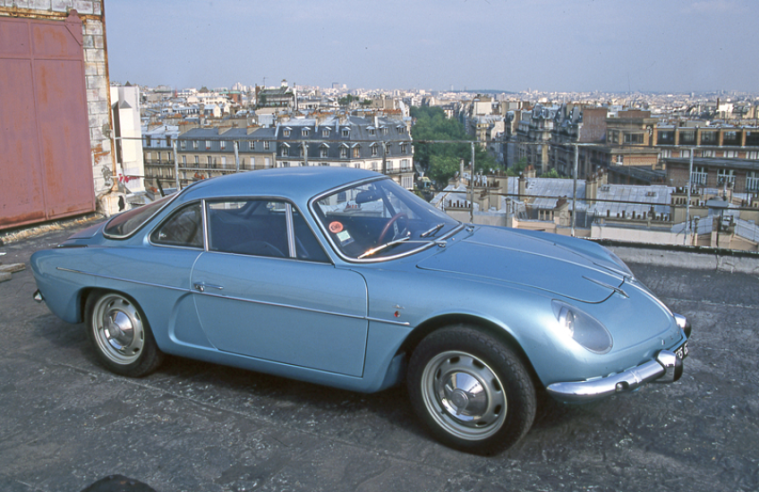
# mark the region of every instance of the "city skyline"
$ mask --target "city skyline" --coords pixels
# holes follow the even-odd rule
[[[144,0],[111,0],[105,6],[111,81],[176,87],[229,86],[235,83],[277,85],[285,78],[290,84],[328,86],[335,82],[354,88],[454,90],[491,89],[507,91],[537,90],[547,92],[691,92],[730,91],[755,92],[759,68],[740,52],[759,41],[759,32],[752,26],[759,13],[759,4],[751,0],[722,0],[657,2],[649,0],[631,3],[619,0],[568,2],[545,0],[523,4],[491,0],[399,2],[392,0],[382,3],[382,9],[368,3],[339,0],[282,4],[224,0],[198,0],[151,2]]]

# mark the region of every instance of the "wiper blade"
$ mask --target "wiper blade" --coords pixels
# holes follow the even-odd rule
[[[439,223],[427,231],[424,232],[420,234],[420,237],[424,238],[432,235],[436,233],[446,225],[443,223]]]
[[[407,236],[385,243],[377,247],[368,250],[364,253],[359,256],[358,255],[358,259],[362,259],[375,254],[383,250],[409,240],[411,236]]]

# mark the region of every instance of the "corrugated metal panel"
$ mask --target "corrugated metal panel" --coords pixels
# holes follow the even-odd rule
[[[65,22],[28,19],[0,19],[0,229],[95,211],[95,202],[83,57],[81,20],[74,12]]]

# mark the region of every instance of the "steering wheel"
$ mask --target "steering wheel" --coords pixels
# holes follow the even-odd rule
[[[394,215],[386,224],[383,229],[379,237],[377,244],[383,244],[385,237],[390,230],[391,226],[394,226],[393,240],[396,237],[399,231],[395,223],[402,218],[406,220],[402,230],[408,226],[408,217],[404,212],[399,212]]]

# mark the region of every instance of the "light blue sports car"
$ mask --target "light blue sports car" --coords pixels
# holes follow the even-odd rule
[[[582,402],[636,389],[649,382],[674,382],[680,377],[691,325],[656,298],[612,252],[592,242],[551,234],[459,223],[379,173],[345,168],[305,167],[249,172],[198,182],[171,196],[121,214],[72,236],[57,248],[34,253],[31,262],[38,289],[33,296],[69,324],[84,321],[101,363],[118,374],[139,378],[157,369],[166,353],[362,392],[376,392],[405,381],[414,409],[435,437],[453,447],[479,453],[494,453],[513,445],[530,429],[541,393],[565,402]]]

